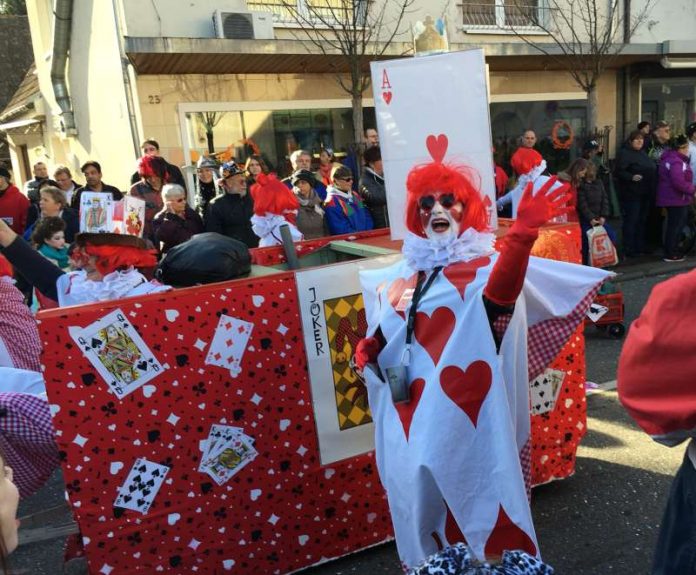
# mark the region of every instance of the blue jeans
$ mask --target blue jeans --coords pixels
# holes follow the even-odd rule
[[[696,470],[687,454],[672,484],[669,497],[661,525],[653,561],[652,575],[696,575]]]

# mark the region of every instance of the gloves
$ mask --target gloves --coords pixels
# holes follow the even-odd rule
[[[522,289],[531,250],[538,236],[538,228],[552,218],[573,210],[565,205],[572,196],[568,193],[569,185],[565,184],[549,193],[550,189],[555,185],[557,180],[554,175],[539,190],[536,195],[532,195],[533,184],[530,182],[525,189],[517,213],[517,218],[505,238],[503,249],[492,271],[483,295],[494,303],[503,306],[509,306],[514,304]]]
[[[379,341],[376,337],[368,337],[360,340],[356,346],[354,358],[355,365],[362,371],[368,363],[377,363],[377,357],[381,349],[381,345]]]

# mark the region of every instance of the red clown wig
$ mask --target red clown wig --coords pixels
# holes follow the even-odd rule
[[[473,228],[478,231],[484,231],[487,227],[487,214],[479,191],[472,181],[475,174],[467,167],[435,162],[415,167],[409,172],[406,183],[407,191],[406,224],[411,232],[422,237],[426,237],[421,221],[418,203],[419,198],[436,193],[452,193],[463,205],[463,211],[460,226],[460,233],[469,228]]]
[[[138,173],[141,178],[153,177],[158,177],[162,179],[163,183],[168,183],[170,180],[170,175],[168,170],[166,161],[162,157],[145,155],[138,160]]]
[[[254,201],[254,213],[259,216],[263,216],[269,213],[277,215],[287,215],[287,213],[295,211],[299,208],[299,202],[297,198],[290,189],[277,179],[276,174],[265,174],[261,173],[256,178],[256,182],[251,188],[251,194]]]
[[[108,233],[97,234],[89,233],[81,233],[76,236],[75,241],[76,246],[72,258],[84,265],[90,256],[96,257],[95,266],[102,275],[106,275],[115,271],[132,267],[139,268],[150,268],[157,265],[157,250],[148,249],[144,240],[136,236]]]
[[[531,171],[534,167],[540,165],[543,159],[540,153],[533,149],[520,147],[515,151],[510,160],[511,167],[512,167],[517,175],[521,175],[526,174]]]

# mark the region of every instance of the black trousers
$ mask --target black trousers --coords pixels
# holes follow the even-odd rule
[[[664,254],[666,258],[682,256],[684,255],[678,252],[678,246],[679,236],[682,229],[687,222],[689,206],[671,206],[666,208],[667,214],[664,242]]]

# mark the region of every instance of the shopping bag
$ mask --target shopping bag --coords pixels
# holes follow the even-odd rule
[[[617,252],[604,226],[598,225],[587,230],[587,234],[589,247],[588,253],[590,266],[601,268],[612,266],[618,264],[618,259]]]

